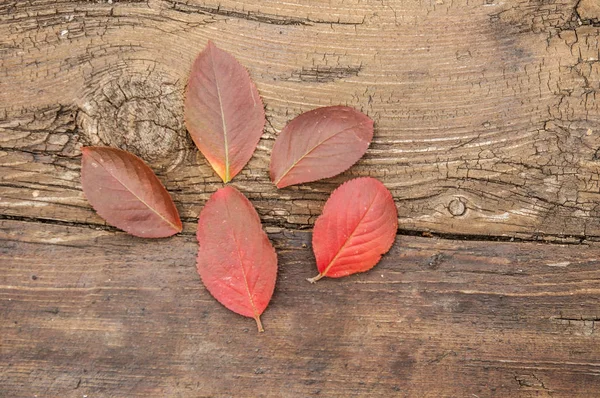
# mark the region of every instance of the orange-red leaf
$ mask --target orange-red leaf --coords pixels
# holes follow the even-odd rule
[[[390,249],[395,239],[398,224],[396,207],[390,191],[380,182],[373,178],[367,177],[354,179],[347,182],[334,191],[326,203],[321,216],[317,219],[314,227],[312,243],[319,273],[317,277],[309,280],[313,282],[325,276],[336,278],[368,270],[374,267],[379,261],[382,255]]]
[[[351,107],[343,106],[333,106],[315,109],[300,115],[287,124],[278,136],[272,151],[270,169],[271,180],[280,188],[296,184],[332,177],[346,170],[359,160],[366,151],[373,136],[373,121],[367,116]]]
[[[184,112],[187,129],[196,145],[225,183],[231,180],[244,166],[250,159],[261,137],[265,122],[263,104],[257,90],[246,69],[230,54],[218,48],[211,41],[196,59],[193,65],[186,91]]]
[[[135,236],[153,238],[166,237],[182,231],[182,225],[177,210],[169,194],[151,169],[138,157],[128,152],[113,148],[105,147],[82,147],[82,156],[81,180],[84,194],[98,214],[110,224]]]
[[[273,293],[277,274],[277,256],[266,234],[262,229],[259,216],[249,200],[235,188],[229,186],[216,191],[207,202],[199,217],[197,236],[199,247],[197,262],[197,269],[204,284],[211,294],[222,304],[229,309],[244,316],[254,318],[260,331],[263,331],[259,317],[267,307]]]

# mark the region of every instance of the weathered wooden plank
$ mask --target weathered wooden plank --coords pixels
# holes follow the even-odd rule
[[[279,253],[280,273],[275,295],[263,317],[266,333],[258,334],[253,321],[229,312],[209,296],[200,283],[195,268],[196,241],[191,233],[164,240],[141,240],[113,230],[4,220],[0,227],[0,395],[13,397],[150,396],[189,397],[253,396],[276,397],[321,396],[444,397],[592,397],[600,390],[600,335],[596,326],[600,301],[600,246],[595,243],[576,245],[442,240],[400,236],[392,250],[372,272],[335,280],[329,278],[312,285],[305,280],[316,272],[308,232],[271,229],[270,235]]]
[[[18,0],[0,4],[0,219],[0,352],[0,395],[5,396],[342,396],[591,397],[599,391],[598,330],[600,247],[589,240],[600,237],[598,156],[600,123],[599,9],[594,0],[381,1],[182,1],[160,0],[113,2]],[[221,184],[189,140],[182,122],[182,94],[191,60],[210,38],[232,53],[250,70],[264,99],[269,124],[251,164],[233,181],[256,205],[278,249],[281,271],[273,303],[264,316],[266,333],[258,336],[251,321],[224,310],[201,286],[194,269],[194,222],[204,202]],[[342,181],[363,174],[379,178],[393,191],[404,232],[430,231],[456,235],[487,235],[584,242],[574,246],[442,240],[402,236],[381,264],[370,273],[311,285],[303,279],[315,275],[309,233],[292,230],[311,226],[329,193]],[[133,151],[148,161],[171,191],[186,222],[184,234],[167,240],[143,241],[105,227],[82,196],[79,181],[79,146],[104,143]],[[375,139],[366,156],[353,168],[337,178],[278,191],[268,181],[268,159],[276,134],[295,114],[335,102],[355,106],[376,120]]]
[[[366,2],[358,0],[312,1],[181,1],[159,0],[101,3],[78,1],[13,1],[0,5],[0,210],[5,215],[102,224],[82,197],[79,184],[79,147],[83,144],[107,144],[134,151],[150,163],[174,195],[184,219],[193,220],[207,197],[220,185],[204,159],[197,154],[183,127],[182,94],[193,57],[210,38],[232,53],[250,70],[264,99],[269,123],[256,155],[235,182],[255,203],[265,221],[273,225],[300,228],[312,225],[328,194],[341,182],[353,176],[370,175],[381,179],[392,191],[397,202],[401,229],[454,234],[495,235],[550,239],[600,237],[599,186],[600,111],[597,96],[600,78],[598,16],[594,1],[558,0],[542,2],[532,0],[488,1],[404,1]],[[326,181],[278,191],[268,180],[268,157],[278,131],[295,115],[312,108],[339,103],[355,106],[376,119],[375,139],[366,156],[346,174]]]

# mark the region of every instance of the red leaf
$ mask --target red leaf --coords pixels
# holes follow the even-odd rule
[[[151,169],[138,157],[128,152],[113,148],[105,147],[83,147],[82,152],[81,180],[84,194],[98,214],[110,224],[135,236],[153,238],[166,237],[182,231],[182,225],[177,210],[169,194]]]
[[[185,122],[193,141],[225,183],[231,180],[244,166],[250,159],[258,143],[263,131],[265,120],[263,105],[257,90],[246,69],[230,54],[217,48],[210,40],[207,46],[196,59],[192,68],[185,96]]]
[[[204,284],[211,294],[224,306],[237,313],[256,320],[259,331],[263,331],[260,316],[266,308],[273,294],[277,273],[277,256],[266,234],[262,229],[258,214],[248,199],[235,188],[229,186],[220,189],[212,195],[200,214],[197,233],[199,248],[197,260],[197,269]]]
[[[296,184],[332,177],[348,169],[362,157],[368,147],[373,135],[373,122],[369,117],[354,109],[346,106],[333,106],[320,108],[301,114],[285,126],[276,141],[272,151],[270,170],[271,180],[280,188]]]
[[[398,224],[397,211],[392,195],[382,183],[372,177],[354,179],[347,182],[334,191],[324,206],[323,213],[316,221],[314,228],[312,242],[319,272],[318,276],[308,280],[314,282],[326,276],[335,278],[366,271],[374,267],[379,261],[382,255],[390,249],[395,239]]]

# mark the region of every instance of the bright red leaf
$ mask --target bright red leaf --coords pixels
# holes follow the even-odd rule
[[[325,276],[335,278],[366,271],[374,267],[379,261],[382,255],[390,249],[395,239],[398,224],[396,207],[390,191],[380,182],[373,178],[367,177],[354,179],[347,182],[334,191],[324,206],[323,213],[316,221],[313,232],[312,242],[317,264],[319,275],[308,281],[314,282]]]
[[[315,109],[298,116],[288,123],[278,136],[272,151],[270,169],[271,180],[280,188],[296,184],[332,177],[346,170],[359,160],[366,151],[373,136],[373,121],[367,116],[351,107],[343,106],[333,106]]]
[[[211,294],[224,306],[237,313],[256,320],[259,331],[263,331],[260,316],[266,308],[273,294],[277,273],[277,256],[266,234],[262,229],[259,216],[249,200],[235,188],[230,186],[220,189],[211,196],[200,214],[197,233],[199,248],[197,260],[197,269],[204,284]]]
[[[122,150],[106,147],[82,147],[82,156],[81,180],[84,194],[98,214],[110,224],[135,236],[152,238],[165,237],[181,232],[182,226],[177,210],[169,194],[151,169],[137,156]]]
[[[186,91],[184,112],[187,129],[196,145],[225,183],[231,180],[244,166],[250,159],[262,135],[265,122],[263,104],[257,90],[246,69],[230,54],[218,48],[211,41],[196,59],[193,65]]]

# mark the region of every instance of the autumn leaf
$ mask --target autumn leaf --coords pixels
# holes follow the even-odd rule
[[[182,225],[176,208],[169,194],[160,181],[152,171],[140,158],[123,150],[106,147],[82,147],[82,156],[81,181],[84,194],[98,214],[110,224],[135,236],[151,238],[167,237],[182,231]]]
[[[197,269],[204,284],[208,290],[219,302],[232,311],[256,320],[259,331],[264,331],[259,317],[267,307],[273,293],[277,274],[277,256],[266,234],[262,229],[259,216],[249,200],[235,188],[230,186],[220,189],[211,196],[200,214],[197,233],[199,248],[197,260]]]
[[[366,271],[374,267],[379,261],[382,255],[390,249],[395,239],[398,223],[396,206],[389,190],[380,182],[374,178],[366,177],[351,180],[345,183],[333,192],[325,205],[321,216],[316,220],[313,232],[312,244],[316,259],[319,275],[308,280],[314,282],[325,276],[335,278]]]
[[[193,65],[186,91],[184,109],[186,126],[194,142],[220,177],[226,183],[238,174],[251,157],[263,132],[265,121],[263,104],[256,88],[247,71],[233,56],[216,47],[210,40],[207,46],[196,59]]]
[[[286,125],[279,135],[274,145],[271,156],[270,173],[271,180],[280,188],[296,184],[332,177],[346,170],[359,160],[366,151],[373,136],[373,121],[367,116],[351,107],[343,106],[332,106],[320,108],[301,114]]]

